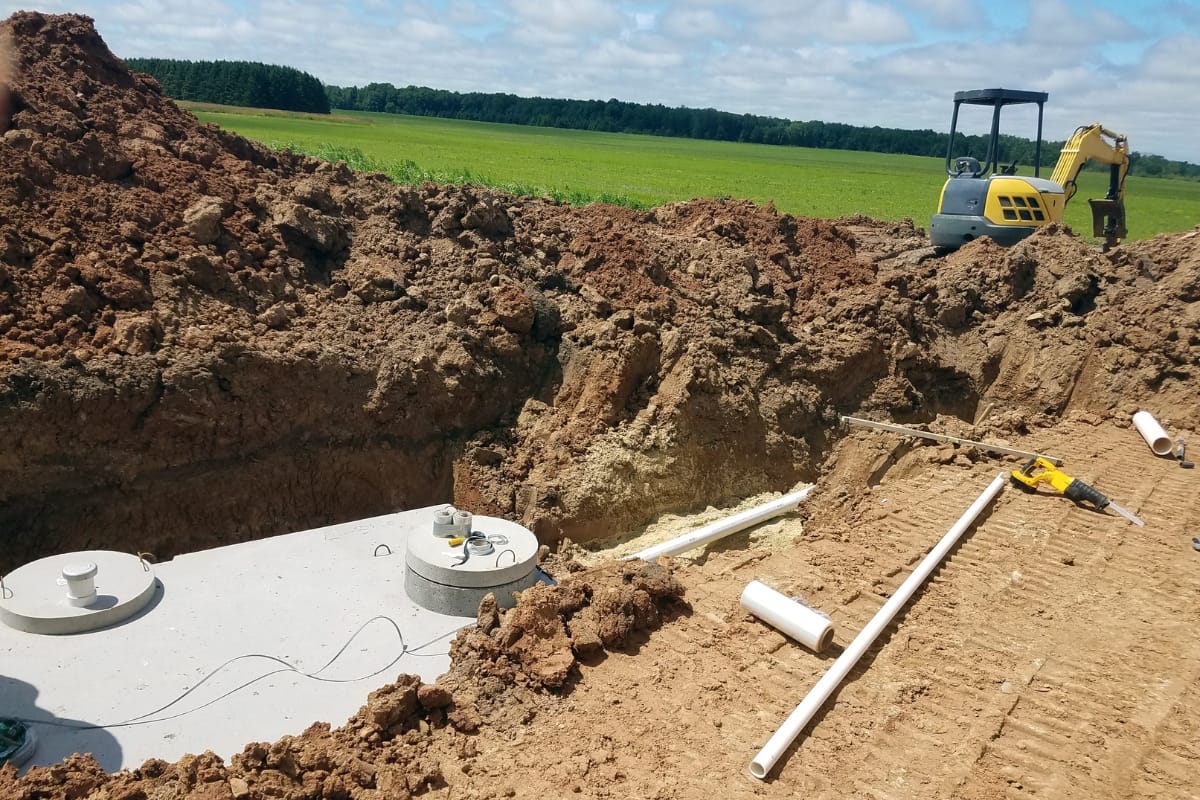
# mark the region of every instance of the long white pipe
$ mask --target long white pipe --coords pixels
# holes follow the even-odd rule
[[[757,617],[815,652],[821,652],[831,641],[833,634],[833,626],[830,619],[812,608],[777,591],[757,580],[752,580],[744,589],[740,598],[741,605]]]
[[[878,636],[955,545],[962,534],[1005,485],[1007,479],[1005,473],[1000,473],[934,547],[847,647],[751,762],[749,769],[751,776],[764,780],[779,759]]]
[[[1155,454],[1161,456],[1168,455],[1172,449],[1171,439],[1161,425],[1149,411],[1141,410],[1133,415],[1132,419],[1134,426]]]
[[[815,487],[809,486],[802,490],[784,495],[777,499],[744,511],[694,530],[688,533],[638,552],[628,558],[652,561],[663,555],[672,555],[687,551],[742,530],[770,518],[795,509],[797,505],[808,497]]]

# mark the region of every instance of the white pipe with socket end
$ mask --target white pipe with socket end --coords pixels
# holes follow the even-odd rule
[[[793,510],[814,491],[815,486],[809,486],[802,490],[784,495],[772,501],[738,513],[667,541],[650,547],[631,555],[628,559],[640,559],[651,562],[663,555],[673,555],[687,551],[732,534],[771,518]]]
[[[1135,413],[1132,418],[1134,426],[1156,455],[1163,456],[1170,454],[1172,449],[1172,441],[1161,425],[1150,412],[1142,410]]]
[[[92,562],[74,562],[66,565],[61,572],[62,577],[67,586],[67,603],[74,607],[86,607],[94,603],[98,599],[94,580],[99,568]]]
[[[744,588],[740,599],[741,605],[757,617],[819,654],[832,640],[833,626],[830,619],[806,605],[785,595],[754,579]]]
[[[779,759],[876,639],[955,545],[963,533],[1005,485],[1008,477],[1001,472],[927,555],[847,647],[750,763],[749,772],[754,778],[765,779]]]

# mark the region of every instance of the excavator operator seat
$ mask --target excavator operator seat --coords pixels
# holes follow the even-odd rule
[[[982,175],[983,169],[979,160],[973,157],[958,157],[955,162],[955,175],[961,177],[978,177]]]

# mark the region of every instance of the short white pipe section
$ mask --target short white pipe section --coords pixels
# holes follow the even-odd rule
[[[784,495],[777,499],[733,515],[662,543],[650,547],[631,555],[629,559],[640,559],[652,562],[662,555],[673,555],[693,549],[737,532],[771,518],[793,510],[810,495],[816,486],[809,486],[802,490]]]
[[[833,626],[831,620],[808,606],[784,595],[757,580],[753,580],[744,588],[740,599],[741,605],[755,616],[819,654],[829,643],[833,635]]]
[[[1132,418],[1134,426],[1156,455],[1163,456],[1170,454],[1172,449],[1171,439],[1161,425],[1150,412],[1142,410],[1135,413]]]
[[[955,545],[962,534],[1005,485],[1007,478],[1005,473],[1000,473],[918,565],[909,576],[853,640],[754,758],[749,767],[750,775],[765,780],[779,759],[874,641]]]
[[[92,562],[74,562],[66,565],[61,572],[62,577],[67,586],[67,603],[74,607],[86,607],[97,601],[97,594],[94,580],[99,568]]]

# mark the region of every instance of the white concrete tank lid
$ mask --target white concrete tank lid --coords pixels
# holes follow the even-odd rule
[[[155,575],[150,565],[138,556],[126,553],[96,550],[47,557],[22,566],[5,576],[0,594],[0,621],[18,630],[39,634],[62,635],[96,630],[125,620],[142,610],[154,597],[156,585]]]
[[[406,566],[416,574],[431,581],[450,586],[477,588],[499,586],[518,580],[530,574],[535,569],[537,552],[539,545],[536,536],[526,528],[516,523],[499,518],[475,515],[472,520],[473,533],[486,535],[493,544],[493,552],[485,555],[472,554],[460,564],[466,544],[450,546],[449,541],[434,534],[431,529],[428,533],[413,531],[406,544]]]

